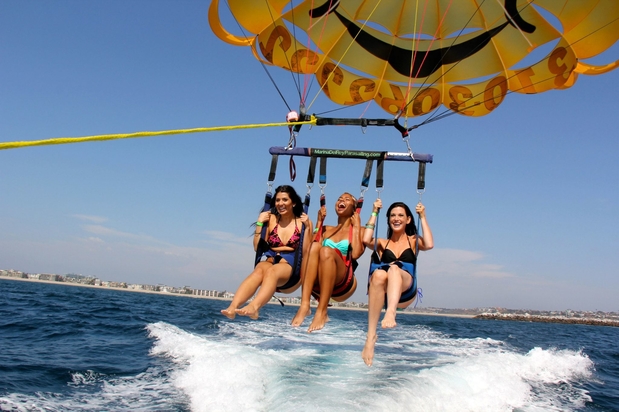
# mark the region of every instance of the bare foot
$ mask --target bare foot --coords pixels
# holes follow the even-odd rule
[[[397,324],[395,319],[396,315],[395,312],[393,312],[387,311],[385,314],[381,323],[381,327],[384,328],[394,328]]]
[[[259,315],[259,310],[254,309],[254,307],[250,304],[240,309],[236,309],[235,312],[240,315],[243,316],[247,316],[254,320],[258,319]]]
[[[302,304],[299,308],[296,314],[291,322],[292,327],[297,327],[301,325],[304,321],[305,317],[311,315],[311,310],[309,304],[308,305],[304,305]]]
[[[372,365],[374,354],[375,345],[377,338],[376,334],[371,338],[369,335],[366,339],[365,345],[363,350],[361,356],[367,366],[372,366]]]
[[[308,329],[308,333],[322,329],[329,320],[329,318],[326,309],[325,311],[321,311],[317,310],[311,323]]]
[[[221,311],[222,314],[230,319],[234,319],[236,315],[236,313],[234,309],[231,309],[229,306],[229,308],[222,310]]]

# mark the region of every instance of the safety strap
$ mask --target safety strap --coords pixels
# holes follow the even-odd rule
[[[321,191],[320,202],[320,209],[326,205],[326,200],[324,190],[326,186],[327,182],[327,157],[322,156],[320,157],[319,178],[319,183]],[[324,222],[324,219],[317,222],[317,230],[314,239],[315,243],[316,242],[320,241],[321,234]]]

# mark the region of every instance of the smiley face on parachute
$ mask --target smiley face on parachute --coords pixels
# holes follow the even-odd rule
[[[293,2],[280,0],[252,2],[237,0],[227,0],[234,22],[243,28],[244,35],[236,36],[225,29],[219,12],[220,0],[213,0],[209,12],[209,22],[214,33],[228,43],[250,47],[258,61],[297,73],[315,76],[323,93],[338,105],[353,105],[373,100],[384,110],[394,115],[417,116],[427,114],[441,104],[457,113],[470,116],[483,116],[495,109],[510,91],[529,94],[571,87],[579,74],[600,74],[618,67],[619,60],[603,66],[594,66],[583,61],[602,53],[619,39],[619,2],[608,0],[596,2],[544,0],[508,0],[483,2],[443,0],[423,1],[411,0],[389,1],[334,0]]]

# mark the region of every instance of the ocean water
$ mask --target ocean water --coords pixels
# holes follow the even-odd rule
[[[257,321],[241,318],[231,321],[218,313],[228,302],[221,301],[7,280],[0,280],[0,411],[417,411],[619,411],[619,328],[484,320],[399,314],[397,329],[379,331],[374,365],[369,369],[360,358],[365,336],[366,312],[360,311],[332,310],[325,330],[311,334],[306,333],[308,321],[299,329],[288,325],[297,308],[266,305]]]

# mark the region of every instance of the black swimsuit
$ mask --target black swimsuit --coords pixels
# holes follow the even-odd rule
[[[390,241],[389,239],[379,260],[374,254],[372,257],[372,262],[370,266],[370,279],[375,270],[380,269],[387,271],[392,263],[411,275],[412,281],[409,287],[401,293],[399,303],[403,303],[408,302],[415,298],[417,291],[417,281],[415,272],[416,256],[410,244],[410,239],[407,238],[410,246],[402,252],[399,257],[396,257],[393,251],[387,248]]]

